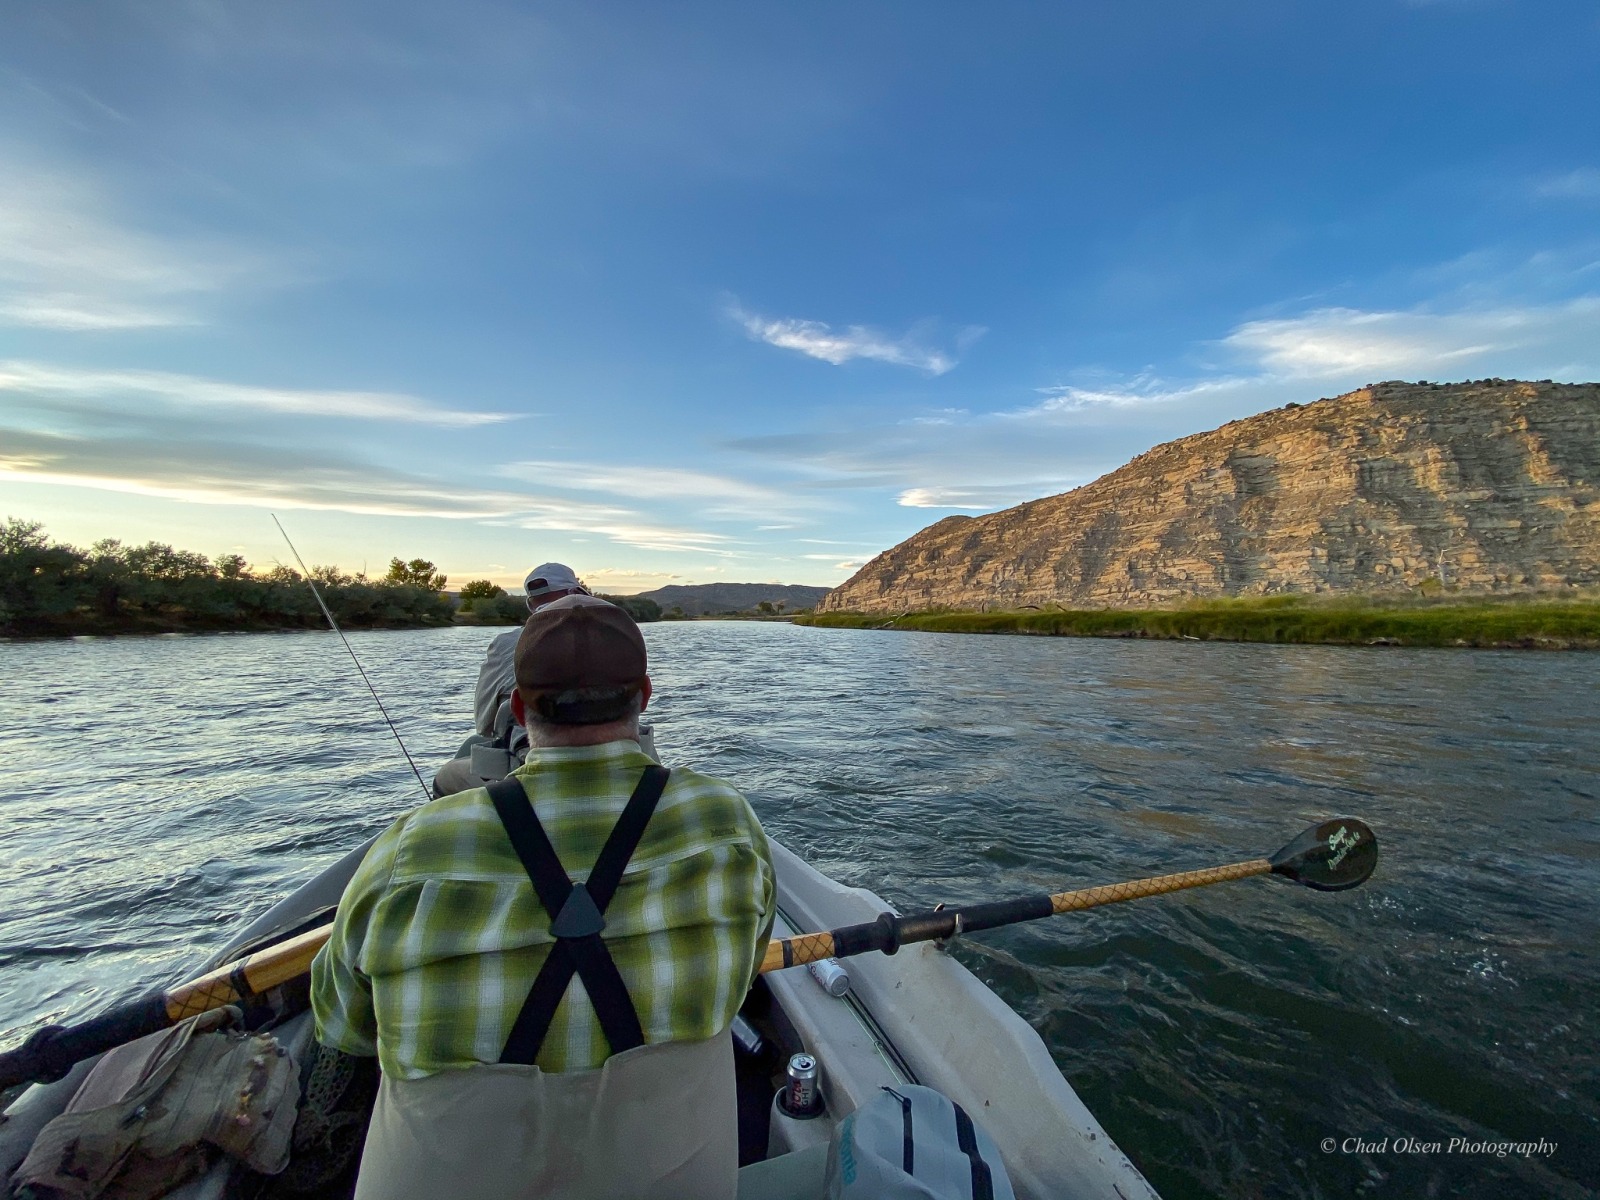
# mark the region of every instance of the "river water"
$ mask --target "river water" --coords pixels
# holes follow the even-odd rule
[[[1328,815],[1358,815],[1378,830],[1383,857],[1373,881],[1352,893],[1318,894],[1272,878],[1225,885],[966,938],[956,953],[1041,1032],[1061,1068],[1111,1134],[1166,1197],[1587,1196],[1600,1186],[1600,659],[1583,654],[1294,647],[836,631],[757,622],[648,625],[656,698],[651,708],[663,757],[733,780],[773,833],[835,878],[874,889],[902,909],[1076,887],[1262,856]],[[84,1014],[181,975],[262,909],[421,799],[418,786],[333,636],[295,633],[0,643],[0,1034],[6,1042],[48,1017]],[[426,775],[469,731],[476,666],[493,629],[357,633],[350,637]],[[1549,1154],[1450,1150],[1452,1140],[1556,1144]]]

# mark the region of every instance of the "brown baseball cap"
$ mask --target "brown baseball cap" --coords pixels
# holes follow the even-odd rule
[[[514,663],[516,684],[527,694],[552,693],[581,688],[639,686],[647,674],[646,647],[637,623],[628,613],[614,605],[589,595],[570,595],[543,606],[529,617],[516,645]]]

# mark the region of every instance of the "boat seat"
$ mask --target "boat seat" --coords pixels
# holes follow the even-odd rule
[[[826,1168],[830,1146],[824,1143],[750,1164],[738,1170],[737,1200],[823,1200]]]

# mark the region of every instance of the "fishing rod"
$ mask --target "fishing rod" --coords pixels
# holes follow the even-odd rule
[[[395,724],[355,652],[323,598],[311,574],[286,531],[274,513],[269,513],[300,567],[322,612],[333,630],[339,637],[378,708],[382,716],[424,793],[426,801],[431,801],[434,797],[408,750]]]
[[[1272,873],[1318,891],[1341,891],[1361,885],[1378,864],[1377,836],[1362,821],[1339,817],[1308,829],[1270,857],[1086,889],[900,915],[885,912],[873,922],[769,941],[759,971],[766,973],[826,958],[851,956],[876,951],[893,955],[905,944],[933,940],[1185,889]],[[211,1009],[244,1001],[305,975],[332,928],[325,924],[224,965],[166,991],[158,991],[72,1027],[50,1026],[38,1031],[20,1047],[0,1054],[0,1088],[27,1081],[45,1082],[62,1077],[75,1062]]]

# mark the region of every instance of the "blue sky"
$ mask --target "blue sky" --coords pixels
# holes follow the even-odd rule
[[[267,515],[277,511],[309,561],[380,570],[392,555],[429,557],[452,576],[515,583],[532,563],[559,558],[605,589],[733,579],[836,584],[872,555],[949,513],[986,511],[1083,484],[1155,444],[1252,413],[1390,378],[1600,378],[1600,20],[1594,5],[1473,0],[1101,5],[904,3],[182,4],[20,2],[0,10],[0,513],[42,520],[62,540],[159,540],[268,565],[287,556]]]

